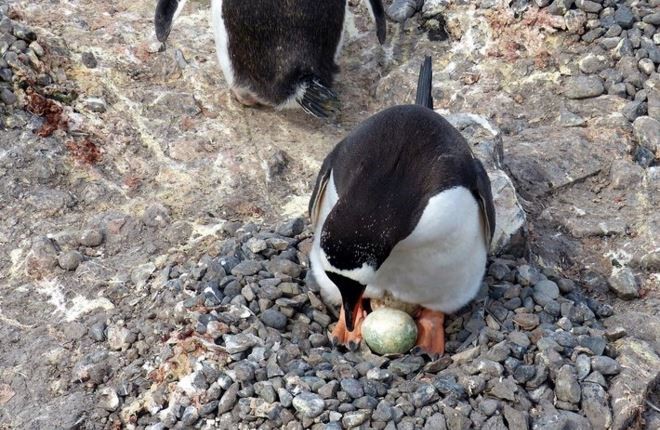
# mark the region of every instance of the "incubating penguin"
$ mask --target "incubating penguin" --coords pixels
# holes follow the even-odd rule
[[[307,112],[318,117],[326,117],[338,110],[338,97],[332,89],[334,77],[339,70],[335,61],[340,51],[347,14],[347,0],[212,0],[212,20],[219,63],[229,87],[238,101],[246,105],[261,104],[284,108],[300,105]],[[187,0],[159,0],[155,14],[156,37],[162,42],[166,40],[170,32],[174,18],[179,14]],[[382,0],[369,0],[368,6],[375,21],[379,41],[383,44],[386,34],[386,23]]]
[[[481,162],[475,158],[462,135],[432,109],[431,84],[431,60],[428,56],[421,67],[415,105],[394,106],[366,120],[336,146],[323,162],[308,209],[316,232],[310,257],[314,275],[326,300],[341,304],[339,321],[331,335],[333,341],[355,348],[361,339],[360,325],[369,307],[362,299],[417,305],[415,313],[418,329],[417,347],[429,353],[444,353],[444,314],[456,311],[474,298],[478,291],[484,274],[488,251],[495,226],[495,215],[489,179]]]

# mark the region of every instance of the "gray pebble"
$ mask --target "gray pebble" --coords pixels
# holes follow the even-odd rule
[[[17,102],[17,98],[16,96],[10,89],[6,88],[0,88],[0,99],[4,104],[11,105]]]
[[[596,76],[574,76],[567,78],[564,84],[564,92],[565,96],[571,99],[579,99],[595,97],[603,94],[605,90],[601,79]]]
[[[96,229],[89,229],[91,230],[86,230],[81,233],[78,239],[78,244],[89,247],[94,247],[98,246],[102,244],[104,239],[103,234],[100,230]]]
[[[581,394],[580,386],[578,383],[575,371],[573,367],[569,365],[564,365],[558,371],[555,386],[555,392],[559,400],[571,403],[579,403]]]
[[[582,401],[581,405],[584,413],[594,429],[606,429],[611,427],[612,421],[612,414],[609,405],[609,397],[604,389],[600,385],[588,383],[584,383],[582,389]]]
[[[534,285],[533,299],[540,305],[544,306],[550,302],[558,298],[560,290],[555,282],[548,280],[541,280]]]
[[[199,418],[199,414],[196,408],[193,405],[186,407],[182,415],[181,419],[181,423],[187,426],[192,426],[197,422]]]
[[[347,393],[351,398],[356,399],[361,397],[365,394],[361,383],[357,380],[353,378],[348,378],[342,380],[340,384],[343,391]]]
[[[613,375],[617,374],[621,371],[621,367],[617,361],[609,357],[603,356],[595,356],[591,358],[591,366],[593,370],[598,372],[604,375]]]
[[[93,53],[89,52],[84,52],[81,57],[82,63],[88,68],[92,69],[97,67],[98,63]]]
[[[318,395],[308,392],[302,392],[294,398],[292,403],[295,409],[303,416],[309,418],[315,418],[321,414],[324,410],[325,402]]]
[[[82,261],[82,255],[77,251],[68,251],[61,253],[58,257],[58,264],[62,269],[70,271],[74,271],[79,266]]]
[[[617,24],[621,26],[623,29],[627,29],[631,28],[634,22],[634,18],[633,14],[631,10],[628,6],[624,5],[619,5],[614,15],[614,18]]]

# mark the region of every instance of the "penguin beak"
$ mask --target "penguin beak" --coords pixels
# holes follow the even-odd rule
[[[342,304],[344,308],[344,313],[346,326],[348,331],[351,332],[354,330],[354,324],[358,317],[358,313],[361,311],[362,307],[360,306],[362,299],[362,295],[361,293],[356,301],[342,300]]]

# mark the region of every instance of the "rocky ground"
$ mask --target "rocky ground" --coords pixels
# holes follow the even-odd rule
[[[660,427],[658,380],[660,372],[660,210],[660,73],[659,2],[655,0],[409,1],[396,17],[412,16],[403,24],[390,22],[388,44],[380,48],[363,4],[350,1],[355,18],[340,63],[342,71],[336,87],[344,106],[335,122],[318,121],[302,113],[243,108],[231,100],[217,65],[208,19],[208,2],[189,2],[164,48],[155,42],[152,25],[153,2],[51,1],[0,1],[0,396],[0,429],[85,428],[176,428],[619,429]],[[384,107],[412,100],[421,57],[433,54],[435,106],[463,132],[488,169],[497,199],[498,231],[484,286],[474,302],[447,320],[447,354],[439,358],[415,354],[387,357],[372,355],[364,345],[355,353],[331,348],[326,335],[336,320],[336,310],[324,304],[308,271],[310,229],[303,212],[322,158],[354,125]]]

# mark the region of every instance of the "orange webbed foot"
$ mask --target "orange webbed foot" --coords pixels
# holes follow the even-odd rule
[[[341,306],[339,320],[329,337],[334,346],[340,344],[346,346],[349,350],[354,351],[358,348],[362,338],[361,333],[361,325],[367,313],[362,306],[362,302],[361,299],[358,303],[358,307],[356,314],[353,331],[348,331],[345,320],[345,314],[343,306]]]
[[[444,314],[438,311],[433,311],[422,307],[417,316],[416,322],[418,330],[418,335],[416,344],[416,348],[428,354],[443,354],[445,349]]]

